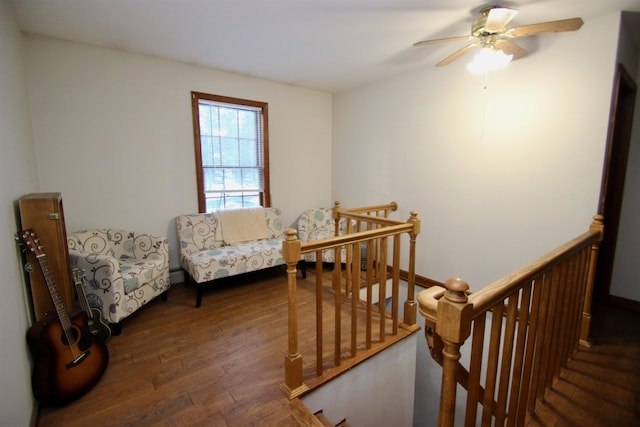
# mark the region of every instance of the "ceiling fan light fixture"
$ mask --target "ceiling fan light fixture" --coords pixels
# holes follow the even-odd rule
[[[490,47],[483,47],[478,54],[475,55],[473,61],[467,65],[467,69],[474,74],[483,74],[488,71],[493,71],[505,68],[513,58],[513,55],[509,55],[500,50]]]

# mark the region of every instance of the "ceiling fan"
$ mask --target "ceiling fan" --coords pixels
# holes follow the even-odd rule
[[[498,52],[502,51],[508,57],[507,61],[521,58],[527,55],[527,50],[510,40],[519,37],[523,37],[556,32],[574,31],[580,29],[584,21],[579,17],[508,28],[509,23],[517,13],[517,10],[499,6],[489,6],[480,10],[480,15],[473,23],[471,27],[471,35],[427,40],[416,42],[413,46],[421,46],[445,42],[458,41],[474,41],[463,47],[436,64],[437,67],[445,66],[476,47],[481,47],[483,51]]]

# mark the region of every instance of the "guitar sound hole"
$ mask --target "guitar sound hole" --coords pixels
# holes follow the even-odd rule
[[[87,349],[91,346],[93,342],[91,334],[87,333],[83,333],[83,329],[74,324],[70,329],[68,336],[71,341],[70,344],[67,338],[67,334],[63,332],[61,338],[61,342],[66,346],[71,346],[77,342],[77,346],[79,350],[83,351]]]
[[[70,346],[76,342],[79,334],[77,328],[73,327],[69,329],[68,333],[63,332],[61,337],[61,341],[64,345],[69,346]],[[70,342],[68,341],[68,337],[72,341]]]

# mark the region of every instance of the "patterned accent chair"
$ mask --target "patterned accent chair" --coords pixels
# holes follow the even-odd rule
[[[90,306],[100,309],[103,317],[109,323],[116,335],[120,332],[121,321],[159,295],[165,300],[170,286],[168,241],[166,237],[125,230],[111,229],[81,230],[68,234],[67,240],[72,268],[79,268],[85,274],[84,289]]]
[[[301,242],[306,242],[330,238],[335,236],[335,221],[333,217],[333,208],[314,208],[303,212],[298,218],[296,222],[298,237]],[[315,253],[306,253],[303,257],[299,265],[303,278],[306,278],[306,263],[316,261],[316,257]],[[322,256],[322,262],[327,263],[335,263],[335,250],[324,250]],[[339,232],[343,235],[346,231],[346,220],[341,220]],[[346,257],[346,251],[343,247],[341,255],[341,259],[344,264]]]

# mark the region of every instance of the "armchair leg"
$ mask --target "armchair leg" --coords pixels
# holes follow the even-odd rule
[[[162,302],[166,302],[168,298],[168,291],[164,291],[161,295],[160,297]]]
[[[122,322],[122,321],[118,323],[109,323],[108,325],[111,330],[112,337],[113,336],[117,336],[121,334],[122,330],[122,325],[121,327]]]
[[[300,269],[301,273],[303,279],[306,279],[306,262],[303,260],[302,260],[298,262],[298,268]]]
[[[202,298],[202,291],[203,293],[202,285],[196,285],[197,292],[196,295],[196,303],[195,307],[198,308],[201,306]]]

